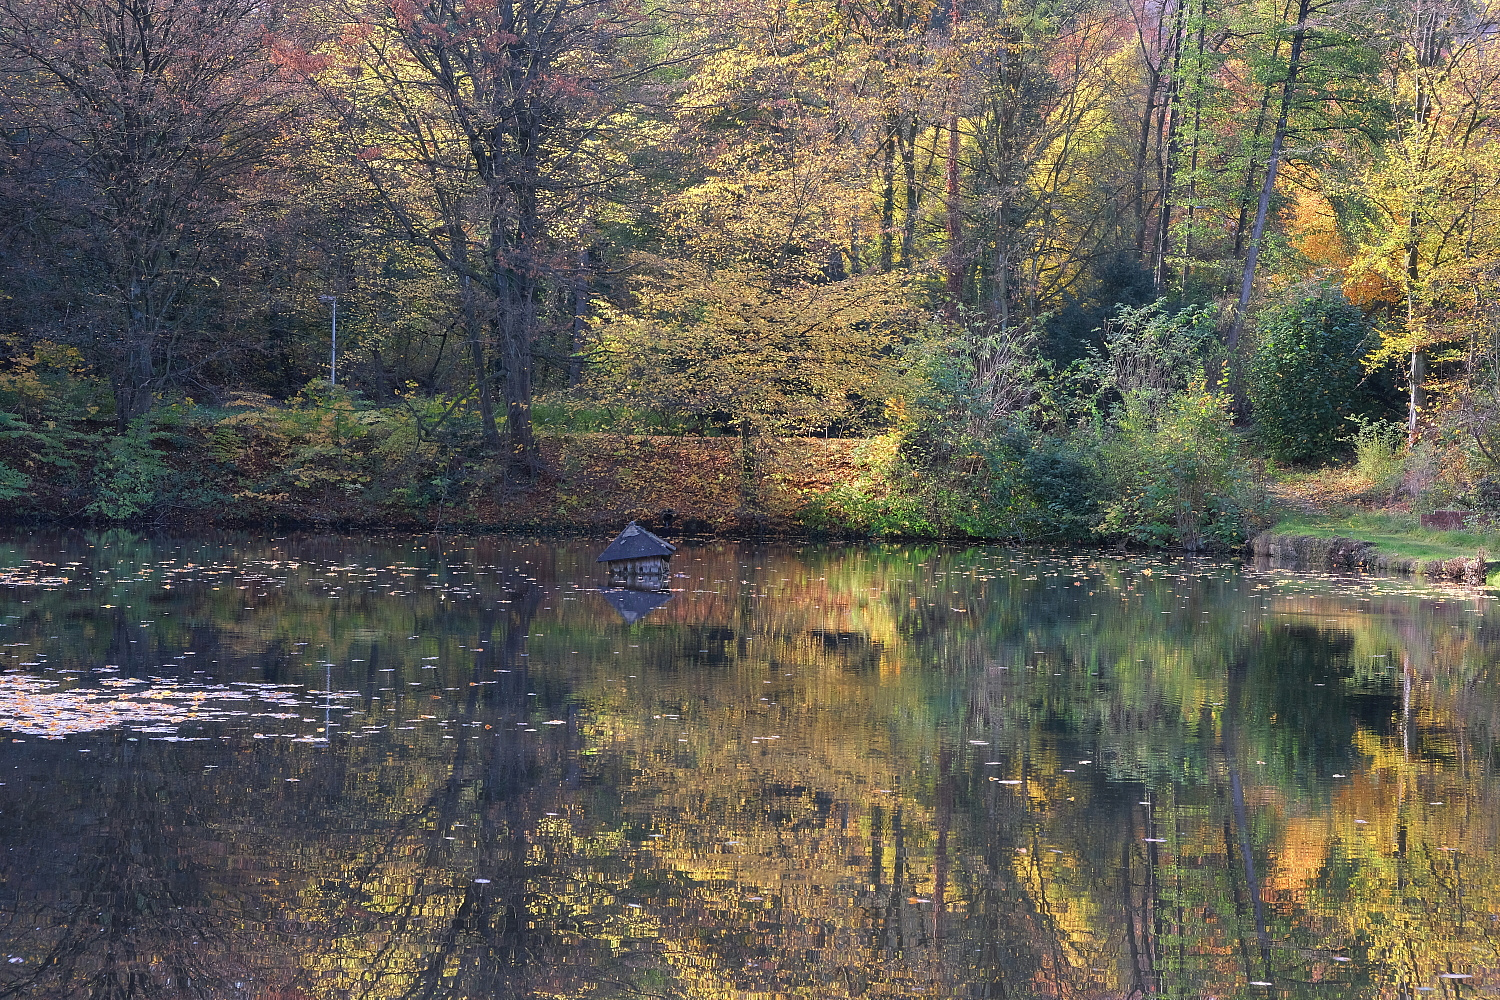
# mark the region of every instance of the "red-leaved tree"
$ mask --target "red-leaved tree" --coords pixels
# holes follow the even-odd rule
[[[183,350],[182,338],[198,336],[219,283],[214,271],[222,261],[219,250],[244,222],[245,197],[293,105],[274,57],[282,21],[277,4],[268,0],[0,0],[0,69],[5,73],[5,116],[11,132],[25,137],[27,170],[47,181],[32,183],[26,199],[72,251],[52,263],[65,271],[83,320],[72,321],[112,378],[117,419],[122,426],[148,410],[156,393],[188,366],[207,361],[202,349]]]

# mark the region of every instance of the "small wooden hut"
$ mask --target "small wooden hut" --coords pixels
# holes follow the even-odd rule
[[[596,561],[606,565],[612,585],[657,588],[663,586],[667,578],[669,561],[676,547],[631,521],[600,555]]]

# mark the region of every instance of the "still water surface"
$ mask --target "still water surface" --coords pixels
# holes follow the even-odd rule
[[[145,539],[125,533],[9,535],[0,549],[0,997],[359,998],[1319,997],[1491,997],[1500,995],[1499,627],[1490,597],[1393,581],[1310,579],[1228,563],[942,546],[782,547],[686,544],[673,562],[672,594],[600,593],[595,542],[500,538]]]

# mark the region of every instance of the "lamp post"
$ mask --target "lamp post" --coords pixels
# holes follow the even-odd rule
[[[337,341],[337,295],[320,295],[318,301],[331,304],[332,310],[331,330],[332,336],[330,367],[330,385],[336,385]]]

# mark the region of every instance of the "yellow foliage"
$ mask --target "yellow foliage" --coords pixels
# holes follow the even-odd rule
[[[74,411],[69,416],[90,418],[101,410],[103,387],[98,385],[89,366],[78,349],[46,340],[34,341],[26,353],[20,352],[18,338],[0,338],[0,346],[7,348],[10,356],[0,371],[0,410],[9,411],[33,420],[43,419],[60,407]]]
[[[728,414],[744,433],[803,433],[860,416],[860,409],[904,393],[902,373],[891,351],[912,326],[903,275],[874,274],[828,283],[776,288],[766,276],[744,271],[727,273],[692,264],[646,259],[655,270],[638,281],[633,310],[600,306],[595,327],[610,356],[593,380],[593,389],[613,399],[685,414]]]

